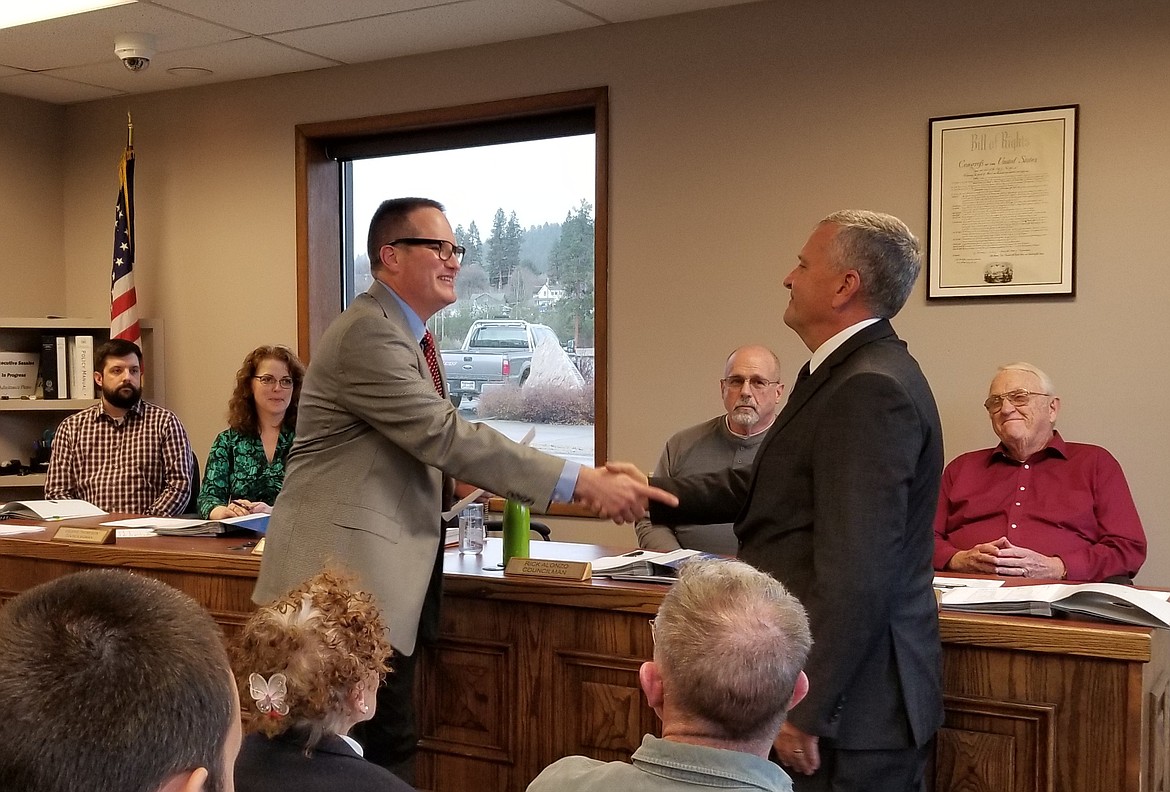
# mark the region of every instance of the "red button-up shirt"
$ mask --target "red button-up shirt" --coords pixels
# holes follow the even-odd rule
[[[1066,442],[1055,432],[1048,446],[1022,463],[1010,459],[1003,446],[966,453],[953,460],[944,471],[934,525],[935,537],[934,567],[942,571],[955,553],[1005,536],[1015,545],[1063,559],[1069,580],[1100,581],[1113,575],[1135,575],[1145,560],[1147,544],[1143,528],[1121,467],[1110,453],[1099,446]]]

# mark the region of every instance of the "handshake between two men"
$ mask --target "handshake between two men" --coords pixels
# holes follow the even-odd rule
[[[651,499],[672,507],[679,505],[677,497],[662,489],[650,485],[647,476],[632,463],[612,462],[601,468],[581,467],[573,494],[573,501],[595,510],[601,518],[612,519],[615,524],[632,523],[646,515]]]

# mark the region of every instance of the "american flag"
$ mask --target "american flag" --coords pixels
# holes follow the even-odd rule
[[[111,289],[111,338],[119,338],[138,343],[141,339],[133,271],[134,259],[133,189],[134,152],[131,146],[126,147],[120,166],[120,186],[116,210]]]

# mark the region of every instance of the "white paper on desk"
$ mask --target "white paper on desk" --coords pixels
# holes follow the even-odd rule
[[[600,557],[591,561],[594,575],[599,576],[616,572],[625,572],[637,568],[645,569],[645,563],[651,560],[657,560],[669,555],[665,552],[646,550],[636,550],[628,553],[616,556]]]
[[[933,582],[933,586],[937,588],[997,588],[1003,586],[1005,581],[1001,579],[965,578],[941,576],[935,576]]]
[[[1090,615],[1118,622],[1170,628],[1170,605],[1164,592],[1142,590],[1123,585],[1104,583],[1086,583],[1082,584],[1047,584],[1012,586],[993,590],[966,588],[943,591],[939,600],[942,607],[979,612],[1026,612],[1038,615],[1034,604],[1047,605],[1052,609]]]
[[[622,555],[598,558],[592,561],[594,577],[611,576],[616,577],[620,576],[624,579],[641,578],[654,576],[665,577],[672,569],[676,569],[682,562],[694,557],[713,557],[712,554],[692,549],[682,548],[672,551],[664,552],[645,550],[636,550]]]
[[[0,513],[7,513],[32,519],[55,520],[107,515],[107,513],[96,506],[83,500],[75,499],[60,499],[58,500],[30,500],[7,503],[0,507]]]
[[[118,539],[141,538],[156,537],[157,535],[152,528],[118,528],[116,531],[116,536]]]
[[[170,528],[181,528],[192,527],[204,524],[206,521],[198,519],[170,518],[159,517],[139,517],[101,523],[103,527],[129,528],[152,529],[157,527]]]
[[[11,526],[0,526],[0,536],[11,536],[44,531],[44,527],[38,526],[22,526],[15,525]]]
[[[459,501],[446,511],[442,512],[441,516],[443,521],[446,522],[451,520],[470,504],[474,502],[486,492],[482,489],[477,489]],[[529,446],[535,437],[535,426],[532,426],[519,442],[522,446]]]

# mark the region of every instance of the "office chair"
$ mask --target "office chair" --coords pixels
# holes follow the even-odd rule
[[[198,506],[198,499],[201,482],[199,459],[192,453],[191,457],[193,464],[192,470],[191,489],[189,500],[180,516],[184,517],[197,518],[201,517]]]
[[[545,541],[551,541],[551,530],[545,523],[534,520],[530,522],[530,531],[539,535],[539,537]],[[502,533],[503,527],[503,523],[502,519],[494,519],[490,520],[485,520],[485,534],[492,533]]]

